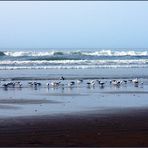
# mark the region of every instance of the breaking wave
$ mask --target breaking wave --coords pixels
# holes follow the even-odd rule
[[[33,56],[31,57],[38,56],[36,57],[49,56],[66,56],[70,55],[77,56],[148,56],[148,51],[133,51],[135,50],[127,51],[121,51],[105,50],[100,50],[98,51],[8,51],[2,52],[1,50],[0,55],[1,56],[18,57],[23,57],[23,56],[27,57],[28,55],[28,57]]]
[[[125,67],[148,67],[148,59],[146,60],[66,60],[48,61],[44,60],[40,61],[0,61],[0,69],[80,69],[97,68],[108,68]]]
[[[139,51],[133,50],[105,50],[85,51],[81,51],[77,50],[77,51],[66,50],[60,51],[56,50],[44,51],[39,51],[35,50],[37,51],[0,51],[0,69],[48,69],[52,68],[63,69],[68,69],[89,68],[110,67],[110,68],[117,67],[148,67],[148,51],[146,50]]]

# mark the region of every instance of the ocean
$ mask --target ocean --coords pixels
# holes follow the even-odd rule
[[[148,94],[148,49],[74,49],[29,49],[25,50],[21,49],[3,49],[0,53],[0,117],[30,116],[47,115],[80,113],[90,111],[99,110],[99,114],[106,112],[111,112],[111,110],[116,110],[120,111],[121,109],[126,110],[130,108],[143,108],[148,106],[147,94]],[[127,83],[116,86],[110,84],[110,80],[114,79],[120,81],[127,80]],[[4,87],[4,84],[19,82],[23,85],[17,86]],[[130,80],[134,79],[138,78],[139,83],[138,86],[133,84]],[[51,83],[56,81],[61,83],[58,87],[51,86]],[[37,82],[42,84],[39,86],[29,85],[29,82]],[[104,87],[100,86],[97,80],[104,82]],[[87,83],[94,81],[95,85],[88,86]],[[84,79],[81,84],[77,83],[77,79]],[[67,85],[72,81],[76,84],[73,86]],[[66,80],[59,80],[63,76]],[[49,82],[49,88],[47,85]]]
[[[0,70],[4,70],[25,69],[87,69],[108,68],[129,68],[127,67],[135,68],[142,67],[147,68],[148,66],[148,49],[29,49],[25,50],[21,49],[4,49],[0,51]]]
[[[117,78],[132,78],[136,77],[147,78],[148,76],[148,49],[21,49],[0,49],[0,79],[3,80],[7,79],[18,80],[35,80],[33,79],[40,80],[45,79],[49,80],[58,79],[62,76],[66,77],[68,79],[76,79],[83,78],[87,79],[92,78]]]

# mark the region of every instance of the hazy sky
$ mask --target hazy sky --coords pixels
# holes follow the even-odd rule
[[[33,2],[25,2],[21,1],[19,2],[11,1],[4,2],[0,1],[0,48],[15,48],[19,47],[24,48],[49,48],[92,48],[135,48],[148,48],[148,2],[132,1],[133,2],[124,1],[120,1],[116,2],[112,1],[101,2],[81,1],[72,1],[66,2],[62,1],[50,2],[52,1],[44,2],[39,1]]]

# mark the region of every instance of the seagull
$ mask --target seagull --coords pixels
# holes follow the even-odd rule
[[[99,80],[95,80],[98,82],[99,85],[101,81]]]
[[[46,83],[46,84],[49,88],[50,84],[50,83]]]
[[[68,86],[72,86],[76,83],[74,81],[70,81],[72,82],[68,83]]]
[[[100,81],[99,83],[101,87],[105,87],[104,86],[105,83]]]
[[[132,81],[135,87],[138,87],[139,82],[137,77],[136,79],[133,79]]]
[[[41,83],[39,82],[33,81],[35,82],[28,82],[28,85],[38,87],[36,86],[41,86]]]
[[[41,86],[41,83],[39,82],[36,83],[38,84],[36,85]]]
[[[14,87],[15,85],[15,83],[13,82],[8,82],[7,85],[9,87]]]
[[[92,86],[95,86],[95,81],[93,80],[90,82]]]
[[[138,84],[139,82],[137,78],[135,79],[134,79],[131,81],[135,84]]]
[[[4,83],[2,86],[6,88],[7,86],[8,88],[8,84]]]
[[[114,80],[110,80],[110,84],[114,84],[112,83],[116,82],[115,78]]]
[[[61,82],[51,82],[50,84],[54,87],[58,87],[59,86]]]
[[[60,76],[60,80],[64,80],[66,79],[62,76],[61,78]]]
[[[84,80],[80,79],[78,80],[77,81],[78,85],[79,84],[83,82],[83,81]]]
[[[86,83],[88,88],[89,86],[90,88],[91,83],[89,82]]]
[[[112,80],[112,84],[116,86],[119,86],[121,83],[121,81],[114,80],[113,82]]]
[[[126,85],[127,81],[127,80],[123,80],[123,81]]]
[[[127,81],[131,82],[134,80],[131,79]]]
[[[15,86],[16,87],[20,87],[18,88],[22,87],[22,83],[20,82],[14,82]]]
[[[32,82],[28,82],[28,85],[33,86],[34,83]]]

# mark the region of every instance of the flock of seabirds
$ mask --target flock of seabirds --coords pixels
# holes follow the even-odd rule
[[[50,88],[51,87],[56,88],[60,87],[60,86],[64,88],[65,87],[73,87],[79,85],[83,83],[84,84],[88,87],[92,87],[99,86],[100,88],[104,88],[107,83],[107,81],[95,80],[84,81],[83,79],[79,79],[74,81],[69,81],[65,84],[66,83],[63,83],[65,79],[63,76],[61,77],[60,77],[59,81],[52,81],[47,83],[46,86],[46,87]],[[118,80],[114,79],[109,81],[109,84],[112,86],[120,87],[122,85],[127,85],[125,84],[129,83],[133,84],[135,87],[142,86],[143,86],[143,82],[137,78],[133,79],[127,80]],[[23,84],[19,81],[14,81],[16,82],[11,82],[3,83],[1,86],[6,89],[9,88],[23,88]],[[42,85],[42,83],[35,81],[30,81],[29,83],[28,81],[28,86],[37,88],[38,87]]]

